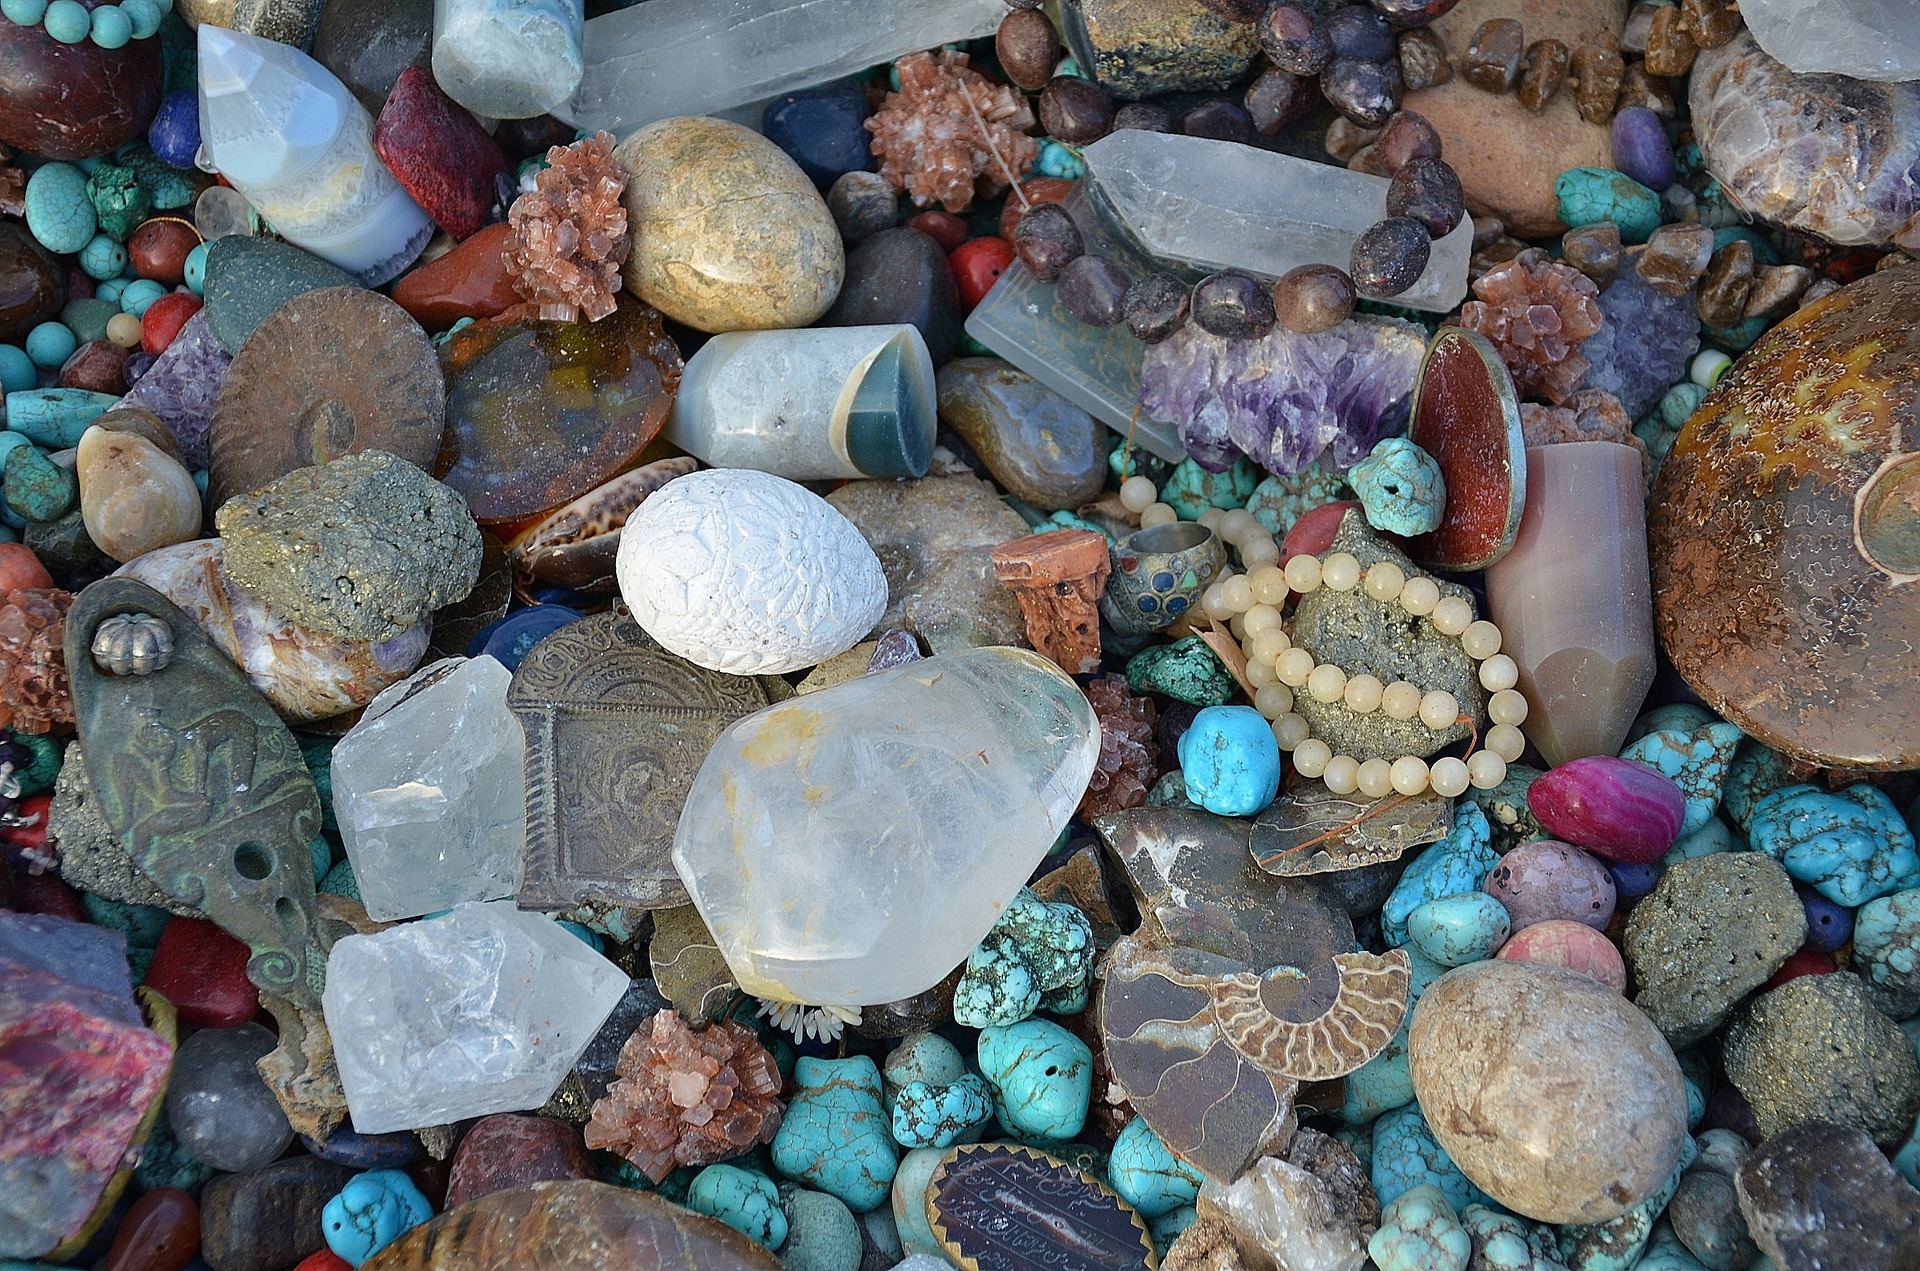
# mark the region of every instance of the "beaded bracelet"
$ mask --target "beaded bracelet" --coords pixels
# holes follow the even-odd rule
[[[90,10],[77,0],[0,0],[0,14],[15,25],[29,27],[44,25],[47,34],[61,44],[78,44],[89,39],[97,46],[110,50],[125,46],[131,40],[144,40],[156,34],[164,17],[171,10],[173,0],[122,0],[117,4],[102,4]]]

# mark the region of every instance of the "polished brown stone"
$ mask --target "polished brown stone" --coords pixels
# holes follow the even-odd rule
[[[20,343],[37,324],[57,318],[66,300],[64,276],[51,257],[19,223],[0,221],[0,341]]]
[[[135,137],[143,137],[160,101],[162,89],[162,39],[131,40],[119,49],[107,50],[86,39],[71,45],[54,40],[40,24],[22,28],[8,21],[0,45],[0,142],[50,159],[67,160],[102,156]]]
[[[1920,365],[1920,268],[1882,270],[1795,312],[1759,340],[1688,421],[1664,466],[1649,507],[1655,623],[1662,646],[1680,674],[1709,705],[1752,736],[1808,764],[1884,770],[1920,767],[1920,675],[1915,675],[1914,650],[1920,647],[1920,608],[1912,587],[1920,575]]]
[[[494,317],[523,302],[511,283],[504,261],[504,252],[513,238],[512,226],[503,222],[481,229],[443,255],[411,271],[393,287],[392,299],[430,331],[445,330],[464,316],[479,319]]]
[[[1519,533],[1526,492],[1526,461],[1518,398],[1504,361],[1485,338],[1465,328],[1443,328],[1428,349],[1416,387],[1408,437],[1435,458],[1446,481],[1446,506],[1439,528],[1412,541],[1409,554],[1422,566],[1460,571],[1483,570],[1510,551]]]

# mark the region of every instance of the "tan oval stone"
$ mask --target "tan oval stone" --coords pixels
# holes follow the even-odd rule
[[[802,327],[821,317],[834,302],[844,277],[845,255],[837,227],[823,199],[795,162],[769,140],[741,126],[709,117],[678,117],[650,124],[623,140],[614,154],[630,174],[623,197],[635,242],[623,274],[627,287],[668,316],[705,332]]]
[[[1471,1181],[1513,1211],[1547,1223],[1598,1223],[1617,1216],[1649,1196],[1666,1181],[1678,1160],[1687,1131],[1685,1086],[1671,1048],[1650,1021],[1619,994],[1589,977],[1537,962],[1493,960],[1458,968],[1432,983],[1414,1010],[1408,1041],[1412,1081],[1422,1111],[1441,1146]]]
[[[89,536],[108,556],[125,563],[153,550],[196,538],[202,525],[202,498],[187,468],[148,439],[134,432],[111,431],[94,425],[83,434],[76,452],[76,473],[80,487],[82,518]]]

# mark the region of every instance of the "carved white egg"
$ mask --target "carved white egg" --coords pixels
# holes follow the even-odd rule
[[[852,523],[825,500],[790,480],[748,469],[712,469],[677,478],[643,501],[626,523],[615,564],[620,589],[638,624],[665,648],[701,666],[730,674],[780,673],[810,667],[852,647],[869,633],[886,608],[887,582],[876,554]]]

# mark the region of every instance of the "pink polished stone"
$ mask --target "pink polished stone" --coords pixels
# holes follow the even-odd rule
[[[500,1114],[481,1118],[463,1138],[453,1160],[445,1207],[449,1209],[498,1191],[540,1182],[593,1177],[579,1131],[564,1122],[534,1115]]]
[[[1282,543],[1282,562],[1298,554],[1318,555],[1329,550],[1347,511],[1357,510],[1362,506],[1356,501],[1344,500],[1322,505],[1303,514],[1288,531]]]
[[[439,226],[457,239],[464,239],[484,228],[498,199],[496,178],[506,181],[509,170],[504,154],[473,116],[441,90],[427,69],[412,65],[401,72],[379,116],[373,138],[376,151],[401,184]]]
[[[1597,858],[1576,846],[1552,840],[1539,840],[1522,845],[1505,855],[1491,871],[1483,889],[1500,901],[1508,911],[1513,931],[1552,920],[1571,920],[1604,932],[1614,913],[1617,900],[1616,887],[1611,874]]]
[[[1556,919],[1534,924],[1516,932],[1497,953],[1497,958],[1548,964],[1581,974],[1605,984],[1617,992],[1624,992],[1627,980],[1622,954],[1602,933],[1579,922]]]
[[[1685,811],[1685,796],[1673,781],[1646,766],[1610,756],[1589,756],[1564,764],[1535,779],[1527,791],[1528,806],[1543,828],[1560,839],[1608,859],[1633,864],[1650,864],[1660,859],[1678,838]]]

